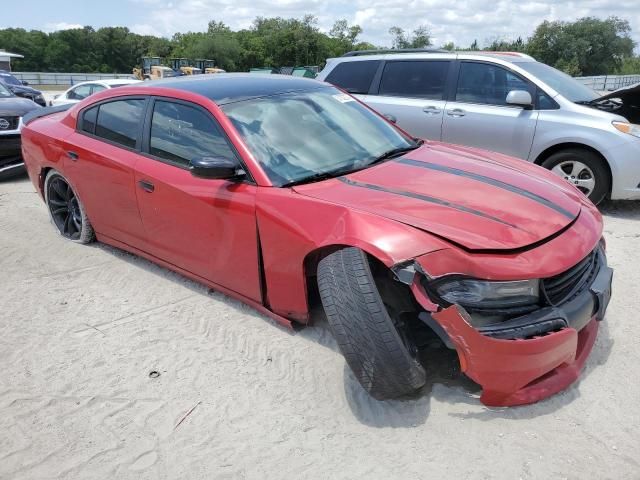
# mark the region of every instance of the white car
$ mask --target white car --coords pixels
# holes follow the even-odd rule
[[[55,96],[50,102],[50,106],[56,106],[73,103],[76,103],[97,92],[108,89],[131,84],[139,83],[141,80],[130,79],[126,79],[107,79],[82,82],[75,85],[63,93]]]

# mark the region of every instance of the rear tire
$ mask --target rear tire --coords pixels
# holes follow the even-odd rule
[[[585,149],[573,148],[559,151],[552,155],[542,163],[542,166],[552,171],[574,185],[586,195],[596,205],[600,203],[610,191],[611,178],[603,159],[595,153]]]
[[[48,207],[52,222],[62,236],[76,243],[85,244],[95,241],[95,233],[86,213],[82,203],[66,178],[55,170],[50,170],[45,178],[44,189],[45,201]]]
[[[350,247],[338,251],[322,259],[318,266],[318,282],[319,292],[329,325],[343,355],[362,387],[375,398],[379,400],[395,398],[414,393],[424,385],[426,380],[425,370],[411,353],[401,338],[401,334],[389,314],[377,289],[367,256],[362,250]]]

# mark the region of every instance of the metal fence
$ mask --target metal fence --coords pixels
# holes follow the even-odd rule
[[[43,85],[59,85],[66,88],[77,83],[87,81],[104,79],[127,78],[133,78],[132,74],[111,74],[71,73],[56,73],[34,72],[10,72],[21,81],[25,81],[34,86]]]
[[[576,80],[597,91],[613,91],[623,87],[635,84],[640,83],[640,75],[603,75],[601,76],[575,77]]]
[[[34,72],[12,72],[19,80],[28,82],[33,85],[58,85],[67,87],[83,81],[120,78],[133,78],[132,74],[101,74],[79,73],[56,73]],[[640,83],[640,75],[604,75],[600,76],[576,77],[576,80],[597,91],[612,91],[633,84]]]

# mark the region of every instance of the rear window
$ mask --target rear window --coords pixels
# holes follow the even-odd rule
[[[370,87],[374,76],[380,63],[378,60],[369,60],[367,61],[356,61],[339,63],[331,72],[327,77],[326,81],[343,89],[350,93],[359,94],[364,94],[368,93]]]
[[[444,98],[446,82],[450,61],[395,61],[387,62],[384,69],[379,90],[379,95],[397,96],[440,100]]]
[[[126,100],[120,100],[102,104],[99,107],[95,131],[95,135],[105,139],[129,148],[135,148],[143,118],[143,114],[146,100],[142,99],[128,99]]]
[[[94,134],[98,110],[98,106],[86,110],[83,115],[82,120],[82,124],[81,129],[88,133]]]

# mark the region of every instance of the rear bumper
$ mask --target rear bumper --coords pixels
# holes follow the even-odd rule
[[[495,338],[495,332],[484,332],[472,326],[472,319],[463,308],[453,305],[430,315],[446,333],[447,340],[457,351],[462,371],[482,387],[483,391],[480,400],[487,406],[513,406],[533,403],[548,397],[565,389],[578,378],[590,353],[597,336],[599,321],[603,319],[610,296],[612,270],[603,262],[593,283],[575,299],[555,309],[556,317],[566,321],[567,327],[547,333],[542,332],[527,338]],[[433,304],[421,288],[417,289],[414,284],[413,290],[417,300],[426,310],[433,309]],[[538,312],[520,318],[531,320],[531,325],[539,325],[540,317]],[[526,321],[520,321],[521,325],[526,325]],[[553,317],[548,315],[546,321]]]

